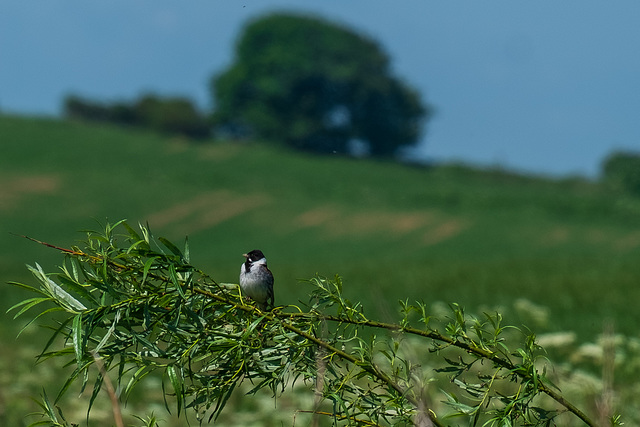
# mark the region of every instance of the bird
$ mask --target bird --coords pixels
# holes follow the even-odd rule
[[[256,249],[242,255],[247,259],[241,266],[239,282],[241,288],[244,294],[257,303],[258,307],[263,311],[268,309],[274,305],[274,293],[273,288],[274,280],[273,275],[268,268],[266,259],[262,251]]]

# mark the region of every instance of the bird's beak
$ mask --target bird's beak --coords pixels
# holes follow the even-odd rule
[[[246,254],[241,254],[244,256],[242,257],[248,258],[248,254],[244,253]]]

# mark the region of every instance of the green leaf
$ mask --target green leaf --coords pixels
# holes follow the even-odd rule
[[[182,378],[181,373],[177,365],[171,365],[167,367],[167,372],[175,394],[177,402],[177,414],[180,415],[184,399],[183,390]]]
[[[183,255],[179,248],[176,246],[171,242],[165,238],[163,237],[159,237],[158,239],[160,242],[164,244],[164,246],[168,248],[174,255],[178,256],[182,259],[184,259]]]
[[[68,318],[61,322],[57,328],[50,327],[48,328],[54,331],[46,344],[41,352],[36,358],[39,361],[44,358],[45,353],[47,350],[55,340],[58,335],[66,328],[68,324],[71,320],[71,318]]]
[[[216,408],[215,406],[212,416],[209,420],[210,422],[212,418],[217,419],[221,412],[224,408],[232,393],[236,387],[237,382],[233,380],[225,392],[220,396],[216,403]]]
[[[126,223],[126,219],[122,219],[111,225],[107,224],[107,234],[110,235],[111,235],[116,228],[122,224]]]
[[[148,273],[151,268],[152,268],[153,264],[159,257],[150,257],[145,263],[143,270],[143,277],[141,285],[142,286],[145,284]]]
[[[138,223],[139,228],[142,234],[142,240],[147,244],[147,248],[150,243],[151,239],[151,232],[149,227],[148,224],[146,226],[141,224],[142,223]]]
[[[22,288],[23,289],[43,295],[46,295],[42,290],[29,285],[23,284],[18,282],[14,282],[12,281],[7,283],[11,285]],[[28,264],[27,267],[29,268]]]
[[[56,398],[56,403],[59,402],[62,397],[67,391],[72,384],[74,383],[78,376],[79,371],[77,368],[65,381],[60,389]]]
[[[129,234],[132,240],[136,242],[143,240],[141,236],[125,221],[124,220],[121,224],[126,230]]]
[[[184,261],[186,264],[190,263],[190,252],[188,240],[188,237],[185,237],[184,252],[184,257],[183,255]]]
[[[50,301],[52,298],[44,297],[38,297],[36,298],[32,298],[24,300],[14,305],[6,311],[9,312],[17,308],[22,306],[22,308],[14,315],[13,319],[15,319],[34,306],[46,301]]]
[[[63,275],[58,275],[59,280],[66,286],[71,290],[77,293],[82,297],[94,304],[99,306],[99,303],[93,295],[87,290],[88,288],[67,276]]]
[[[85,306],[68,293],[61,287],[48,277],[37,262],[35,267],[27,266],[30,271],[39,279],[44,286],[47,292],[47,294],[53,298],[57,304],[63,307],[69,311],[74,312],[86,310]]]
[[[57,311],[63,311],[63,309],[59,307],[53,307],[41,312],[23,326],[19,332],[17,336],[19,337],[22,333],[25,330],[32,324],[41,317],[49,313]]]
[[[112,335],[120,319],[121,315],[121,310],[118,310],[115,315],[111,325],[107,332],[102,339],[96,346],[93,350],[96,354],[100,352],[100,351],[107,342]]]
[[[127,398],[129,397],[132,391],[137,384],[145,377],[152,372],[153,372],[151,367],[144,365],[139,367],[130,379],[125,388],[122,394]]]
[[[186,299],[186,296],[183,289],[178,277],[176,269],[174,264],[170,264],[169,267],[169,276],[171,280],[171,281],[178,293],[182,298],[182,299]]]
[[[98,395],[101,389],[104,379],[102,372],[98,373],[97,378],[95,379],[91,397],[89,403],[87,411],[87,425],[88,423],[89,414]]]
[[[83,341],[82,338],[82,314],[77,314],[73,319],[72,329],[73,331],[73,342],[74,350],[76,358],[77,365],[80,367],[84,353],[84,350],[82,346]]]
[[[51,404],[49,399],[43,387],[43,392],[42,397],[44,405],[43,407],[45,410],[48,417],[53,421],[57,423],[58,421],[57,417],[54,410],[52,409],[55,408]]]

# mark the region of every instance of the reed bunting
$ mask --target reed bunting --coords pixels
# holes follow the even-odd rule
[[[243,255],[247,260],[241,265],[241,269],[239,281],[240,286],[244,294],[257,303],[258,307],[263,311],[273,307],[274,303],[274,295],[273,286],[274,280],[273,275],[267,267],[267,262],[265,257],[261,250],[253,250]]]

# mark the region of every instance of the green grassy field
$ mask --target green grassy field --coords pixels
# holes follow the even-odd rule
[[[640,300],[640,200],[613,193],[595,183],[576,178],[562,180],[520,175],[498,169],[482,170],[462,165],[446,165],[429,168],[412,167],[390,162],[314,156],[267,147],[257,142],[248,144],[218,142],[195,144],[143,132],[46,119],[0,116],[0,232],[0,282],[30,280],[24,264],[38,262],[49,269],[62,259],[55,251],[10,234],[24,234],[65,247],[84,237],[80,230],[99,227],[99,223],[127,218],[131,223],[148,222],[155,233],[178,243],[188,234],[193,263],[221,282],[236,282],[243,252],[256,248],[264,250],[276,279],[276,303],[291,304],[308,299],[308,289],[297,280],[317,274],[344,276],[347,297],[361,301],[370,313],[393,317],[398,299],[422,300],[433,306],[456,301],[472,312],[500,309],[510,324],[526,323],[538,332],[575,331],[581,342],[596,340],[607,320],[613,321],[617,332],[636,337],[640,314],[634,304]],[[26,295],[3,284],[2,311]],[[23,322],[4,318],[2,336],[10,341]],[[538,307],[546,314],[540,318],[525,307]],[[1,357],[16,357],[17,349],[7,349]],[[38,334],[18,339],[19,347]]]

